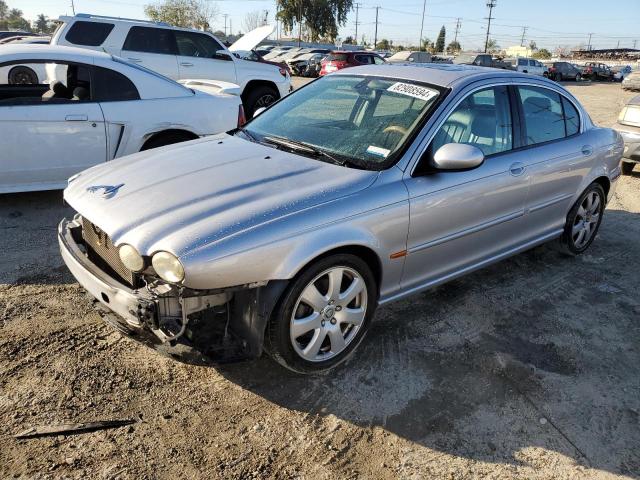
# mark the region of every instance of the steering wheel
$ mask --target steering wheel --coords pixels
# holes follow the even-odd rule
[[[409,133],[407,129],[401,126],[397,125],[390,125],[383,130],[383,133],[389,133],[393,132],[398,133],[404,136],[408,134]]]

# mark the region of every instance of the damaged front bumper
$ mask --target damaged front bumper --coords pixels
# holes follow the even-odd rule
[[[117,280],[94,264],[88,257],[82,234],[81,218],[77,216],[74,220],[63,219],[58,228],[58,237],[61,254],[67,266],[76,279],[99,303],[102,318],[123,334],[141,342],[170,357],[187,363],[205,365],[222,363],[258,357],[261,353],[265,326],[277,299],[284,289],[285,283],[277,281],[258,288],[240,287],[214,291],[196,291],[156,282],[139,289],[132,289]]]

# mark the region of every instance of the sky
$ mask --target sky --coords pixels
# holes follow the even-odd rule
[[[502,48],[520,44],[524,33],[525,45],[534,40],[538,47],[552,49],[558,46],[574,47],[588,44],[590,32],[592,48],[635,47],[640,48],[640,0],[534,0],[496,0],[490,34]],[[417,45],[420,34],[423,0],[353,0],[360,4],[358,19],[358,40],[364,34],[368,42],[373,42],[375,28],[376,6],[380,7],[378,13],[378,40],[384,38],[392,40],[394,44]],[[457,19],[460,18],[460,28],[457,38],[465,50],[479,49],[484,46],[488,13],[487,0],[426,0],[426,12],[423,37],[435,40],[442,25],[446,26],[446,43],[454,39]],[[225,21],[222,14],[227,14],[227,32],[232,27],[234,32],[243,31],[242,24],[246,14],[258,10],[267,10],[270,24],[275,14],[275,0],[219,0],[212,3],[217,3],[220,13],[213,23],[213,30],[224,30]],[[76,12],[135,18],[145,18],[143,7],[154,0],[74,0]],[[30,21],[41,13],[53,18],[72,13],[71,0],[5,0],[11,8],[19,8]],[[356,34],[356,14],[354,10],[339,31],[341,38]]]

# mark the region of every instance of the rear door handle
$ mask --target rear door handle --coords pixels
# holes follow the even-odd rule
[[[589,145],[584,145],[586,146],[583,146],[581,151],[584,156],[588,156],[592,155],[593,151],[593,147]]]
[[[133,58],[129,57],[127,58],[130,62],[137,63],[142,63],[142,60],[138,58]]]
[[[520,162],[514,162],[509,168],[510,174],[514,176],[519,176],[523,174],[525,172],[526,168],[524,164]]]
[[[180,65],[186,67],[192,67],[193,65],[193,63],[185,62],[181,62]]]
[[[86,115],[68,115],[65,117],[65,121],[71,122],[76,121],[88,121],[88,116]]]

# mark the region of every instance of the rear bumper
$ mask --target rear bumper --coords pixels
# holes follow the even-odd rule
[[[77,280],[99,304],[99,311],[104,321],[122,333],[168,356],[186,363],[202,365],[212,365],[256,357],[262,350],[255,348],[256,340],[251,338],[244,339],[233,333],[233,329],[229,327],[231,302],[217,308],[205,311],[207,315],[199,315],[189,320],[185,333],[175,340],[165,341],[158,334],[158,324],[164,314],[169,300],[175,304],[176,298],[167,298],[156,295],[146,289],[133,290],[115,280],[92,263],[82,251],[80,241],[81,237],[80,224],[75,220],[64,219],[59,225],[58,238],[61,255],[66,265]],[[258,339],[261,347],[262,338]]]

